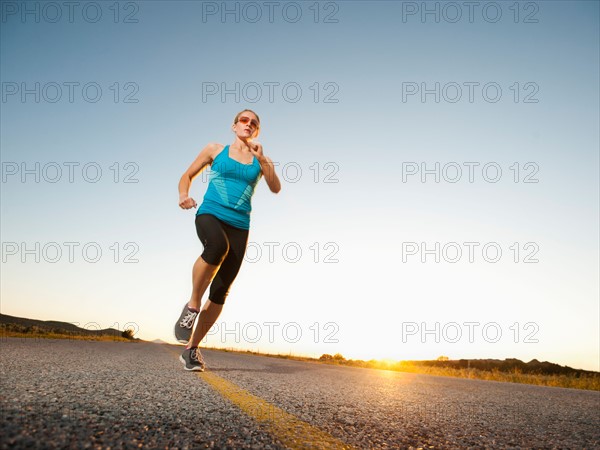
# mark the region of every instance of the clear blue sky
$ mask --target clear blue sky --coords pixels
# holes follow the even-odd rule
[[[194,229],[194,212],[177,208],[179,176],[208,142],[233,143],[230,122],[246,106],[260,114],[264,152],[277,162],[284,189],[274,196],[262,181],[253,200],[251,247],[208,345],[316,355],[339,352],[350,358],[426,359],[444,355],[454,358],[534,358],[599,371],[599,92],[599,2],[499,2],[470,10],[464,3],[429,2],[424,12],[422,2],[276,2],[272,15],[264,2],[226,2],[231,14],[221,15],[224,2],[162,1],[120,2],[83,2],[70,11],[62,2],[2,2],[1,32],[2,286],[2,314],[122,327],[135,322],[140,338],[172,341],[172,324],[190,293],[191,266],[202,250]],[[200,203],[207,184],[200,176],[190,193]],[[439,262],[429,253],[439,243]],[[498,248],[503,253],[497,262],[490,262]]]

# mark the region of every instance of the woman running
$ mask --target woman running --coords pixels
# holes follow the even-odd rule
[[[232,126],[236,140],[230,145],[223,146],[217,143],[209,143],[182,176],[179,183],[179,206],[183,209],[195,208],[198,204],[189,195],[192,181],[207,165],[211,164],[211,176],[203,201],[196,213],[195,223],[198,236],[204,248],[202,253],[193,266],[192,280],[193,288],[190,300],[184,306],[180,316],[175,325],[175,336],[178,342],[188,343],[180,358],[186,370],[204,371],[205,365],[198,346],[219,316],[230,288],[241,266],[246,249],[250,223],[251,199],[259,179],[264,176],[270,190],[274,193],[280,192],[281,186],[270,158],[264,155],[262,145],[253,141],[260,133],[260,118],[253,111],[246,109],[236,114]],[[210,284],[208,299],[200,310],[201,298]],[[198,324],[193,328],[198,315]]]

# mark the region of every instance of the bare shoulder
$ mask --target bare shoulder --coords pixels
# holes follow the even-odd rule
[[[221,151],[222,151],[225,146],[222,144],[214,142],[211,142],[206,145],[202,151],[203,152],[208,155],[212,161]]]

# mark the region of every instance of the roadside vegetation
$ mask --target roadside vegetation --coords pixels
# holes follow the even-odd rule
[[[127,329],[123,331],[115,330],[106,330],[94,332],[86,331],[85,333],[77,331],[72,331],[59,328],[49,328],[32,325],[25,325],[9,323],[0,323],[0,339],[9,338],[42,339],[62,339],[83,340],[106,341],[137,342],[141,340],[133,337],[134,329]]]

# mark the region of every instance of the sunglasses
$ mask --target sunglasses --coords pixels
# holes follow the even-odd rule
[[[238,118],[238,122],[241,122],[242,124],[246,124],[250,123],[254,128],[258,128],[259,127],[259,123],[255,120],[245,116],[242,116]]]

